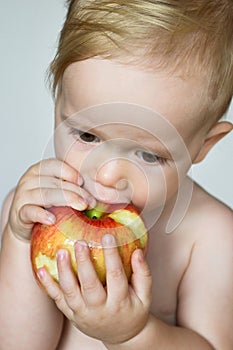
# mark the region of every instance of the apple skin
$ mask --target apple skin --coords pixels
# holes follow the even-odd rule
[[[103,236],[107,233],[111,234],[115,237],[116,242],[126,275],[129,282],[132,274],[131,261],[131,255],[135,249],[139,248],[146,252],[148,241],[148,234],[143,222],[138,212],[132,205],[128,205],[124,208],[110,207],[103,204],[100,208],[84,211],[78,211],[72,208],[65,206],[61,207],[52,207],[48,210],[56,216],[56,223],[53,225],[48,225],[36,223],[32,229],[31,248],[31,260],[34,273],[39,283],[36,273],[37,269],[45,266],[55,281],[59,280],[58,276],[56,256],[57,251],[62,248],[67,249],[71,257],[71,264],[76,274],[77,272],[77,264],[74,252],[74,245],[77,240],[85,240],[89,246],[91,259],[98,276],[104,286],[106,283],[106,272],[104,260],[104,252],[101,244]]]

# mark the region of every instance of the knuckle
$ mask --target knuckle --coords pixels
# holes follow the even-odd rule
[[[28,187],[28,183],[30,178],[32,177],[31,173],[27,172],[20,178],[17,188],[17,191],[19,191],[23,189]]]
[[[113,256],[117,253],[117,249],[115,247],[111,248],[113,247],[105,247],[104,251],[105,255],[105,256],[109,257]]]
[[[83,250],[83,252],[78,252],[80,253],[76,254],[78,266],[85,265],[88,261],[89,258],[86,251],[86,247],[84,247]]]
[[[56,294],[53,295],[55,296],[52,296],[57,306],[60,306],[62,304],[63,300],[63,298],[61,294],[60,293],[56,293]],[[49,291],[49,287],[47,287],[48,292]]]
[[[15,193],[12,204],[12,208],[14,206],[16,208],[20,207],[20,203],[22,199],[22,194],[20,190],[20,186],[18,184],[18,187]]]
[[[31,221],[32,217],[30,209],[30,205],[26,204],[25,204],[20,208],[19,209],[19,210],[15,212],[17,213],[15,213],[18,218],[20,223],[26,224]]]
[[[29,167],[28,168],[25,174],[24,174],[25,176],[30,175],[35,175],[39,173],[40,166],[41,162],[34,164]]]
[[[85,293],[92,293],[97,289],[97,285],[96,280],[90,279],[92,280],[86,280],[84,283],[83,281],[82,288]]]
[[[75,176],[75,174],[69,169],[62,167],[61,172],[61,177],[62,179],[66,179],[71,182],[74,182],[75,183],[77,176]]]
[[[62,163],[61,166],[61,174],[62,178],[69,178],[71,182],[77,182],[78,176],[78,171],[67,164],[66,163]]]
[[[29,167],[28,168],[22,178],[26,177],[28,175],[34,174],[35,172],[35,168],[38,166],[34,165],[32,165]]]
[[[25,213],[26,207],[26,205],[24,205],[15,213],[18,218],[19,218],[20,222],[24,222]]]
[[[110,278],[114,280],[120,279],[123,275],[123,271],[122,267],[120,267],[116,268],[107,270],[107,273]]]
[[[150,268],[147,266],[146,266],[144,270],[144,273],[143,273],[145,277],[150,278],[148,279],[152,279],[152,276]]]
[[[79,254],[78,259],[77,258],[79,266],[84,265],[87,261],[87,257],[83,254]]]
[[[74,289],[71,287],[64,287],[63,290],[64,293],[66,298],[68,299],[72,299],[75,298],[76,294]]]
[[[59,189],[63,189],[64,185],[64,183],[62,179],[56,178],[52,178],[51,181],[51,185],[55,188]]]

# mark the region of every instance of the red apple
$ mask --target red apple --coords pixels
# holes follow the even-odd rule
[[[74,245],[77,240],[85,240],[89,246],[91,258],[99,278],[104,286],[106,282],[106,273],[103,249],[101,243],[103,237],[107,232],[115,236],[117,246],[122,260],[126,275],[129,281],[132,273],[131,264],[131,256],[134,250],[138,248],[145,250],[147,245],[148,237],[147,231],[143,222],[137,210],[131,205],[127,205],[125,208],[114,206],[99,205],[99,207],[91,210],[82,211],[78,211],[66,206],[62,207],[52,207],[48,210],[56,216],[56,224],[49,226],[44,224],[36,223],[33,228],[32,232],[31,247],[31,259],[34,272],[41,267],[46,267],[53,278],[58,282],[58,276],[56,256],[56,252],[61,248],[67,249],[70,253],[73,270],[77,273],[77,266],[74,251]]]

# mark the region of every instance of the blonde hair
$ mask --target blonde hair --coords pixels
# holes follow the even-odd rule
[[[152,69],[167,69],[174,72],[179,70],[188,74],[198,73],[205,76],[208,81],[210,96],[218,119],[225,112],[230,102],[233,92],[233,0],[113,0],[70,0],[68,4],[68,13],[60,37],[57,53],[50,67],[50,73],[54,95],[66,68],[72,63],[90,58],[97,57],[140,65]]]

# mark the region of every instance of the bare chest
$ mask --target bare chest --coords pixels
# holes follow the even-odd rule
[[[147,260],[151,270],[153,283],[152,288],[152,299],[151,312],[154,316],[168,324],[176,324],[177,301],[178,299],[179,285],[189,261],[190,253],[189,244],[188,246],[181,243],[181,237],[171,236],[164,234],[157,237],[152,237],[151,239],[147,256]]]

